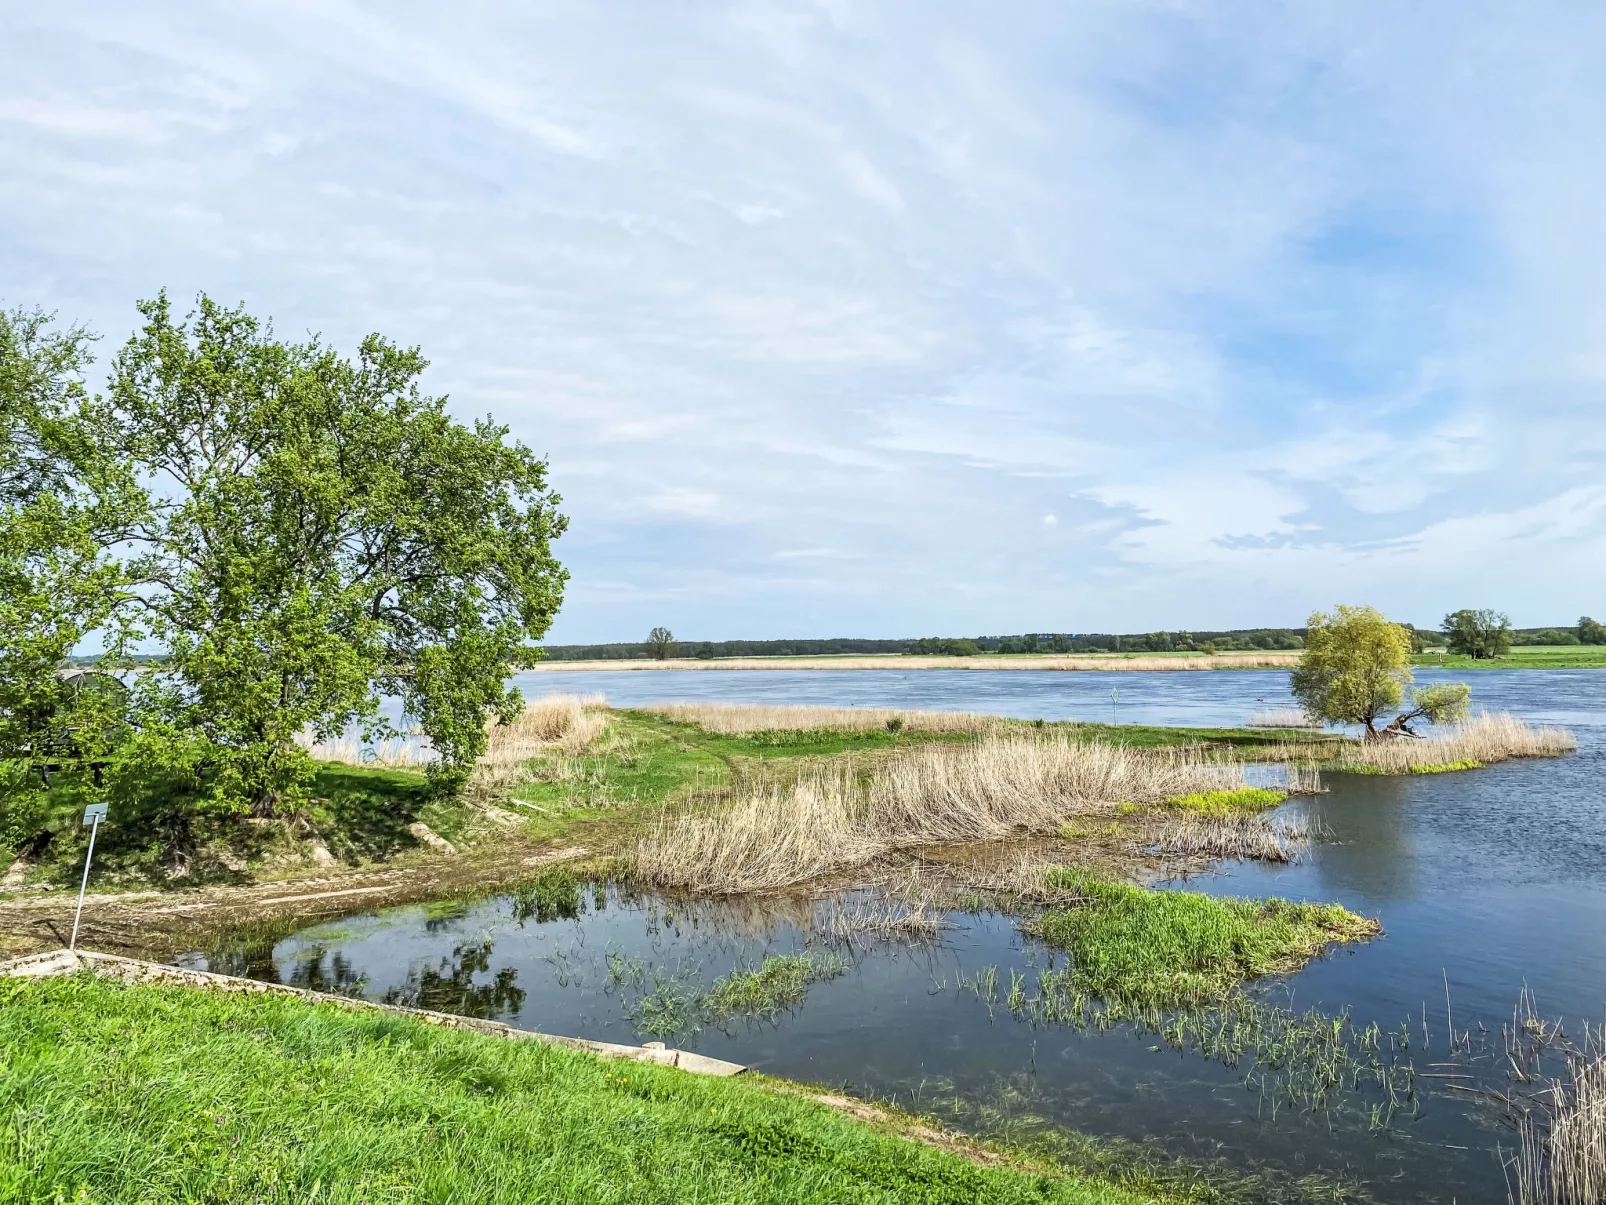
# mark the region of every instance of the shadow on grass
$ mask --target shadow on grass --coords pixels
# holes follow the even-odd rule
[[[312,790],[334,822],[326,839],[333,853],[344,861],[385,858],[399,851],[416,847],[419,843],[407,826],[423,817],[431,802],[428,782],[421,776],[404,772],[325,764],[320,766]]]

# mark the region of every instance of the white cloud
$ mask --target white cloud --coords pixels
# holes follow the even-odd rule
[[[157,0],[133,10],[104,1],[0,16],[0,273],[6,305],[39,304],[102,330],[108,355],[132,325],[134,297],[205,290],[348,347],[371,329],[425,348],[430,384],[466,416],[492,412],[550,460],[573,525],[561,548],[575,575],[556,639],[607,638],[662,623],[711,636],[1190,627],[1289,621],[1343,596],[1426,618],[1470,599],[1536,622],[1566,619],[1606,590],[1599,482],[1606,459],[1606,142],[1597,138],[1606,15],[1588,10],[1466,13],[1445,0],[1362,20],[1336,1],[1302,6],[1275,23],[1222,3],[1020,7],[982,21],[960,3],[752,4],[684,12],[644,4],[606,21],[582,6],[258,5],[195,10]]]

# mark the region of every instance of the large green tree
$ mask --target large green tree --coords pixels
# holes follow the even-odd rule
[[[18,310],[0,313],[0,847],[12,847],[35,834],[54,797],[66,794],[68,803],[88,785],[127,729],[124,692],[85,689],[59,672],[66,654],[113,616],[125,582],[121,567],[108,549],[142,506],[144,495],[129,465],[101,454],[101,412],[83,387],[90,339],[81,329],[58,330],[45,313]]]
[[[487,714],[510,718],[521,702],[505,681],[557,612],[566,575],[550,550],[565,525],[543,461],[488,419],[465,426],[418,388],[424,357],[374,335],[349,359],[316,340],[283,342],[253,316],[201,297],[193,314],[178,320],[165,295],[139,306],[146,322],[116,357],[104,400],[76,393],[62,405],[60,440],[74,448],[67,477],[81,484],[122,466],[142,487],[111,506],[116,521],[83,540],[83,553],[113,587],[98,624],[117,649],[139,639],[162,648],[166,660],[135,683],[133,733],[116,768],[116,789],[132,811],[252,811],[265,816],[303,800],[312,768],[296,739],[303,731],[328,736],[354,726],[381,733],[380,696],[396,695],[442,757],[434,772],[444,784],[460,780],[484,746]]]
[[[1466,655],[1476,659],[1491,659],[1504,655],[1510,649],[1512,628],[1508,617],[1491,609],[1462,609],[1445,615],[1442,625],[1449,653]]]
[[[1389,622],[1374,608],[1338,605],[1332,614],[1318,612],[1310,615],[1302,660],[1291,674],[1291,691],[1313,721],[1363,725],[1368,739],[1418,735],[1411,725],[1419,720],[1434,723],[1452,722],[1466,714],[1469,691],[1465,684],[1451,683],[1412,689],[1413,676],[1410,669],[1411,633],[1402,625]],[[1378,722],[1392,710],[1398,714],[1381,729]]]

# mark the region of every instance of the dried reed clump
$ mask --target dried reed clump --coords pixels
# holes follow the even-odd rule
[[[1257,728],[1288,729],[1321,729],[1322,725],[1313,721],[1299,708],[1278,708],[1252,714],[1246,721],[1246,727]]]
[[[1191,816],[1165,826],[1155,844],[1158,852],[1168,855],[1190,857],[1248,859],[1280,863],[1294,863],[1308,845],[1312,835],[1308,825],[1297,821],[1273,821],[1260,814],[1204,814]]]
[[[1474,764],[1486,765],[1517,757],[1557,756],[1577,750],[1577,740],[1569,730],[1555,727],[1533,727],[1508,713],[1486,713],[1421,740],[1399,739],[1362,742],[1359,746],[1345,746],[1340,757],[1341,766],[1386,773],[1412,773],[1439,766]]]
[[[1117,802],[1150,803],[1190,792],[1243,786],[1242,766],[1211,760],[1194,751],[1133,749],[1096,742],[1076,743],[1061,735],[1045,738],[1012,735],[986,737],[972,746],[924,745],[882,766],[866,781],[827,767],[788,784],[761,784],[713,813],[663,813],[656,827],[639,838],[633,858],[638,876],[661,887],[717,893],[777,890],[897,849],[927,844],[989,840],[1025,832],[1054,832],[1067,817],[1098,804]]]
[[[642,709],[673,720],[696,724],[708,732],[729,735],[740,735],[763,731],[798,731],[807,730],[864,731],[892,728],[913,732],[984,733],[1001,727],[1007,722],[997,717],[968,713],[950,713],[889,709],[789,705],[670,702],[647,705]]]
[[[486,721],[487,746],[472,771],[467,786],[470,797],[478,801],[504,797],[522,783],[539,776],[530,764],[538,757],[563,762],[591,746],[607,729],[606,700],[602,695],[583,697],[571,694],[552,693],[530,702],[511,723],[503,724],[493,717]]]
[[[423,738],[409,737],[366,744],[354,738],[344,737],[329,741],[319,741],[310,731],[297,735],[296,742],[316,761],[386,768],[404,768],[427,765],[437,760],[437,755]]]
[[[1586,1027],[1581,1045],[1568,1051],[1566,1072],[1540,1097],[1538,1109],[1524,1117],[1516,1167],[1520,1205],[1597,1205],[1606,1199],[1606,1029]]]

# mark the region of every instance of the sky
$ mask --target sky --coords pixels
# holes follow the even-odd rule
[[[1524,627],[1606,614],[1606,8],[1596,3],[1069,3],[343,3],[191,5],[125,1],[0,7],[0,306],[39,306],[100,332],[101,367],[136,325],[136,298],[208,295],[350,351],[373,330],[429,356],[425,385],[464,419],[490,414],[549,461],[571,528],[556,550],[573,575],[551,641],[638,640],[662,623],[684,640],[1292,626],[1332,603],[1368,603],[1422,625],[1459,606],[1496,607]]]

